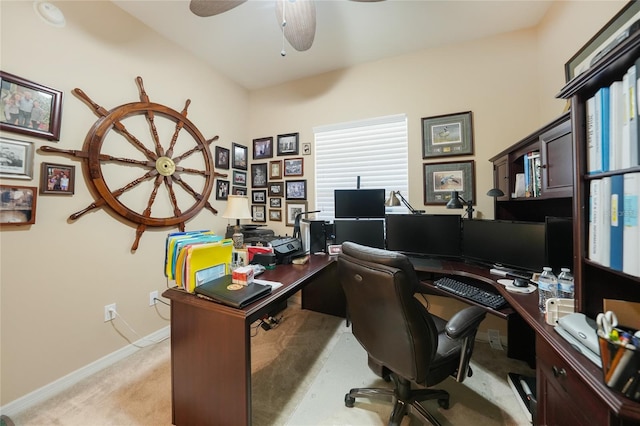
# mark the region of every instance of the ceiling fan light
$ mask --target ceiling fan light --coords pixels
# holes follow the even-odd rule
[[[246,0],[191,0],[189,6],[191,12],[200,17],[207,17],[220,14],[232,9],[246,2]]]
[[[284,36],[291,46],[298,51],[304,51],[309,49],[312,45],[315,37],[316,25],[316,10],[314,0],[276,0],[276,17],[283,30]],[[286,25],[281,24],[286,21]]]

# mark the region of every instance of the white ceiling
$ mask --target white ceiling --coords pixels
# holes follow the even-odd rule
[[[484,0],[389,0],[377,2],[361,2],[345,0],[316,0],[317,26],[314,44],[309,50],[300,53],[285,43],[286,56],[281,57],[282,35],[276,14],[274,0],[251,0],[220,15],[203,18],[192,14],[189,9],[189,0],[111,0],[118,6],[161,34],[208,62],[215,69],[248,89],[258,89],[358,64],[434,47],[537,26],[553,1],[533,0],[488,1]]]

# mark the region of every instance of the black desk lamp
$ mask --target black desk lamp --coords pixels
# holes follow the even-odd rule
[[[503,191],[501,189],[497,188],[491,188],[487,193],[488,196],[493,197],[500,197],[505,195]]]
[[[451,199],[449,201],[446,205],[446,209],[462,209],[466,204],[466,208],[467,214],[469,219],[472,219],[473,212],[474,210],[472,204],[472,200],[467,201],[462,198],[457,191],[452,191],[451,195]]]
[[[420,214],[425,213],[425,210],[418,210],[414,209],[402,195],[399,191],[391,191],[388,198],[385,201],[384,205],[388,207],[399,206],[401,201],[409,210],[413,214]]]

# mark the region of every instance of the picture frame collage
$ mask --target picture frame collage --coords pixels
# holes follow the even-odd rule
[[[36,223],[36,210],[38,195],[73,195],[75,183],[75,165],[41,162],[39,170],[34,167],[36,141],[0,136],[0,178],[8,180],[0,185],[0,225],[31,225]],[[0,70],[0,130],[24,137],[43,139],[50,142],[60,141],[62,104],[63,92]],[[39,181],[35,186],[11,184],[10,180],[33,181],[37,170],[39,171]]]
[[[311,155],[311,143],[300,144],[298,132],[280,134],[275,137],[269,136],[252,139],[251,148],[251,162],[249,158],[249,147],[232,141],[231,149],[215,145],[214,165],[217,170],[229,170],[229,177],[216,179],[215,191],[217,200],[226,201],[229,194],[250,196],[252,221],[258,223],[267,221],[286,222],[286,226],[294,226],[295,210],[304,207],[305,211],[308,193],[307,188],[307,181],[304,177],[304,155]]]
[[[472,111],[454,113],[422,118],[422,136],[423,160],[431,160],[445,157],[464,156],[474,155]],[[450,161],[431,161],[423,163],[423,193],[424,205],[446,205],[451,199],[455,191],[459,196],[475,205],[476,201],[475,188],[475,160]]]

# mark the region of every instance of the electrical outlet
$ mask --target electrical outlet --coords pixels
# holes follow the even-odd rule
[[[493,349],[499,350],[503,350],[501,342],[500,334],[499,330],[493,329],[488,329],[488,335],[490,346]]]
[[[116,305],[114,302],[113,304],[105,305],[104,308],[104,322],[107,322],[115,319],[116,315],[115,313],[116,309]]]
[[[157,304],[158,292],[159,291],[151,291],[149,295],[149,306],[153,306]]]

